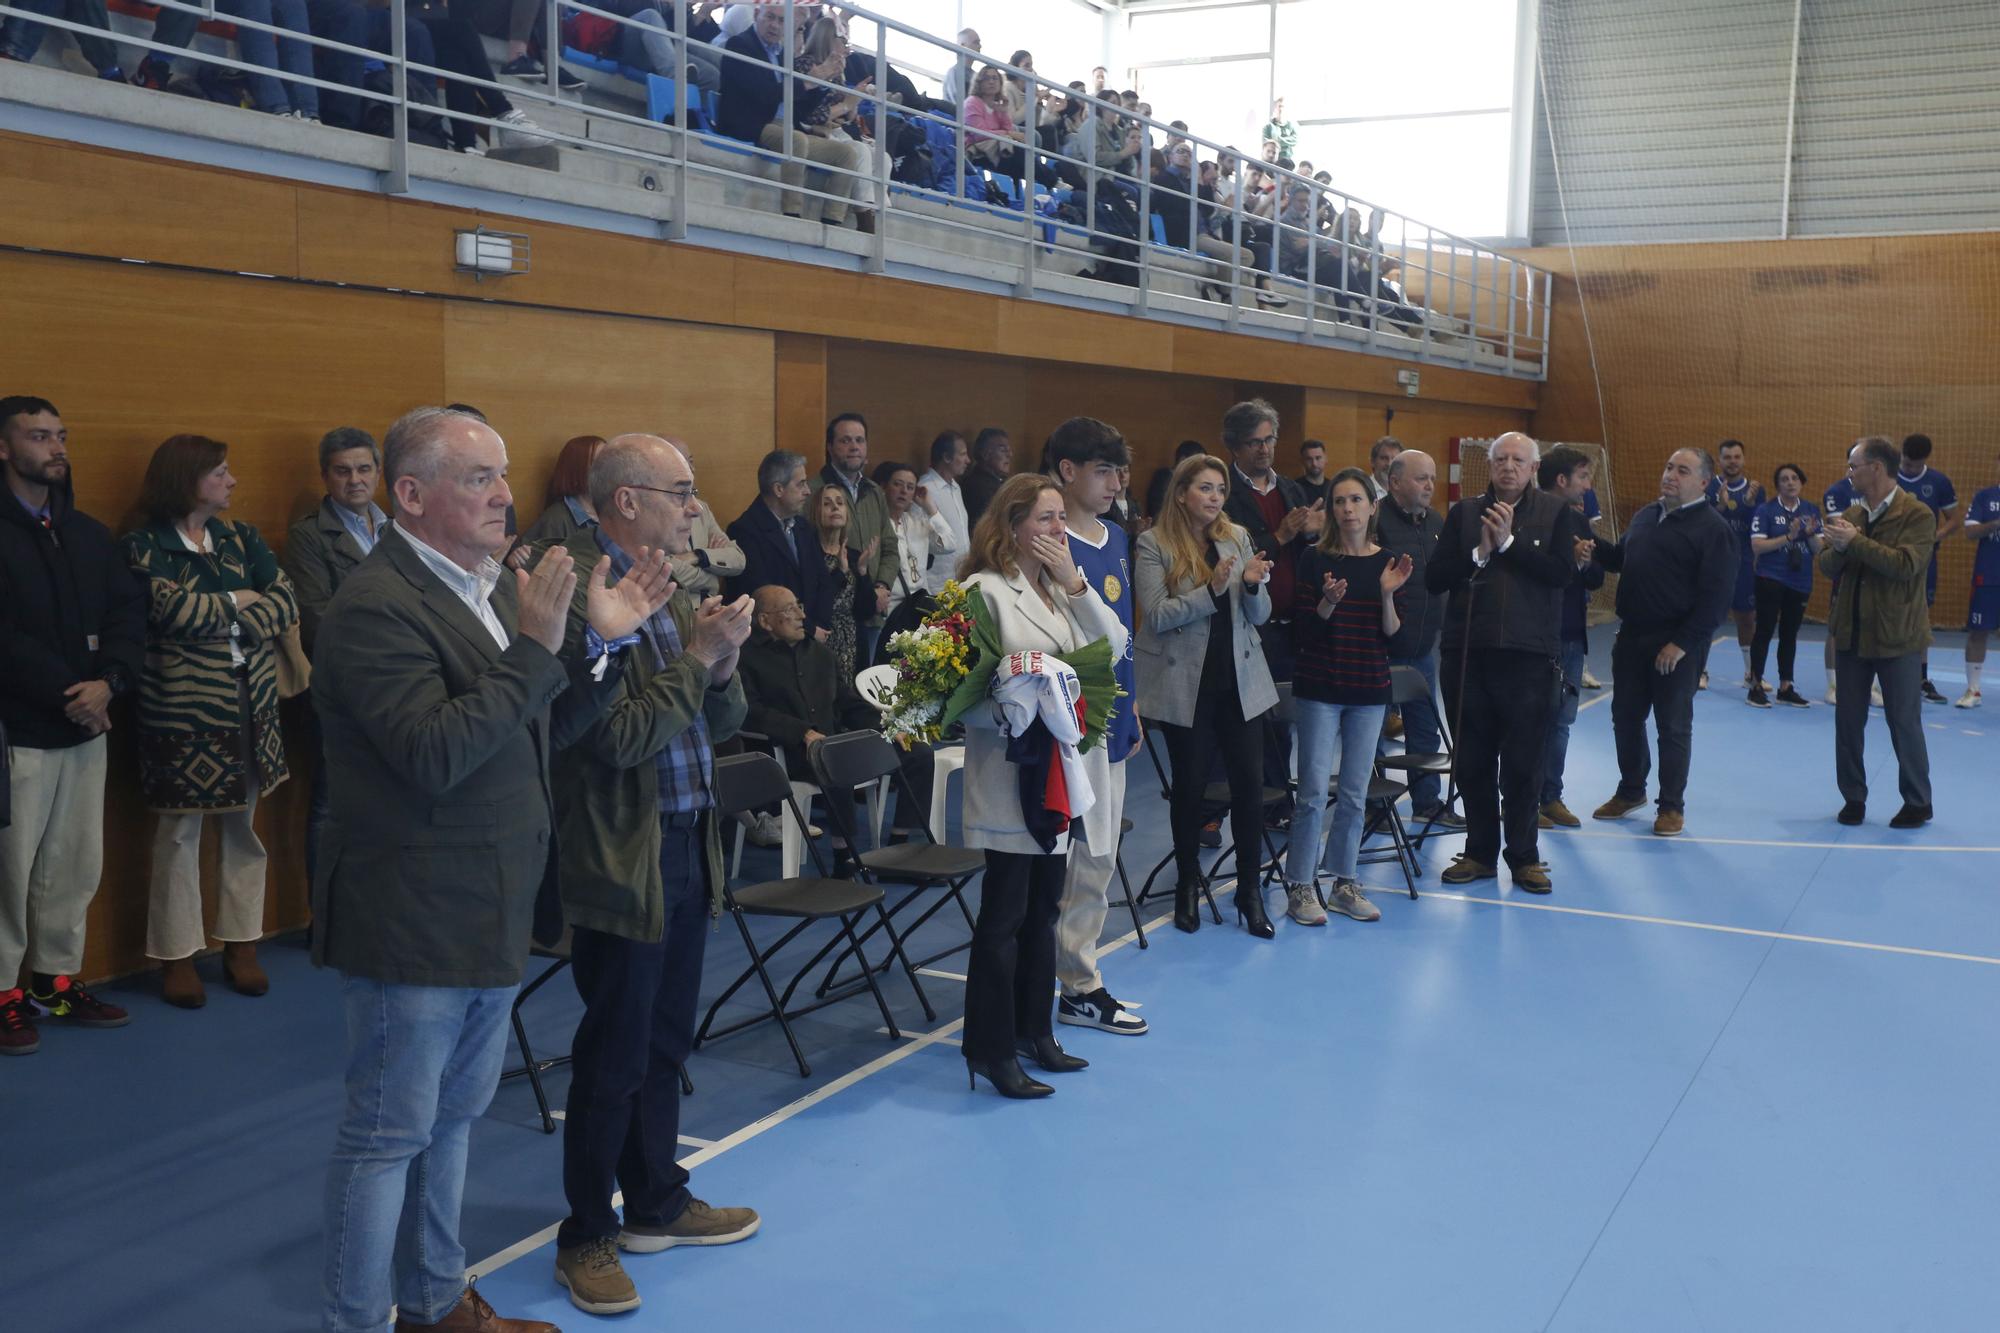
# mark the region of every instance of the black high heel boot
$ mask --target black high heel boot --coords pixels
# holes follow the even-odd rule
[[[1253,890],[1247,894],[1240,889],[1233,900],[1239,920],[1249,934],[1260,939],[1274,939],[1275,930],[1267,914],[1261,890]]]
[[[1027,1076],[1013,1057],[990,1061],[967,1057],[969,1088],[976,1089],[976,1076],[985,1076],[1002,1096],[1013,1099],[1035,1099],[1052,1095],[1054,1089]]]
[[[1052,1034],[1033,1038],[1021,1037],[1016,1040],[1016,1054],[1023,1059],[1031,1059],[1044,1071],[1054,1073],[1076,1072],[1088,1067],[1089,1062],[1066,1052]]]
[[[1200,928],[1199,885],[1183,881],[1176,886],[1173,923],[1176,929],[1185,933],[1195,933]]]

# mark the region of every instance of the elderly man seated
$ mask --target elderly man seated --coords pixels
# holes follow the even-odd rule
[[[839,669],[831,648],[805,634],[805,617],[796,594],[780,584],[767,584],[756,591],[752,635],[742,649],[739,665],[747,697],[746,729],[764,734],[782,748],[788,772],[795,780],[812,781],[807,747],[827,735],[879,727],[880,716]],[[899,811],[898,828],[919,826],[927,816],[934,762],[929,748],[920,745],[901,752],[903,774],[919,807],[913,811]],[[776,814],[759,816],[774,823],[755,832],[774,835]]]

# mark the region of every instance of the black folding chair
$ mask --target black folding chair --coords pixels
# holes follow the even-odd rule
[[[1440,808],[1451,809],[1456,797],[1453,738],[1441,704],[1432,693],[1429,681],[1417,667],[1391,666],[1392,703],[1399,707],[1415,701],[1429,700],[1438,718],[1440,739],[1445,749],[1435,752],[1393,751],[1378,755],[1375,767],[1386,773],[1401,773],[1409,784],[1420,774],[1433,774],[1443,777],[1446,785]],[[1412,811],[1426,816],[1422,828],[1406,835],[1411,848],[1420,846],[1428,837],[1456,833],[1460,830],[1438,825],[1434,814]]]
[[[1233,805],[1227,781],[1206,783],[1196,818],[1203,823],[1213,818],[1225,818]],[[1199,891],[1206,900],[1214,923],[1220,925],[1223,921],[1210,887],[1227,862],[1238,853],[1234,844],[1219,851],[1199,880]],[[1148,719],[1144,732],[1144,747],[1160,784],[1162,799],[1171,804],[1173,780],[1155,745],[1155,737],[1161,725]],[[1260,875],[1266,886],[1279,868],[1279,855],[1267,824],[1261,835],[1267,860],[1260,864]],[[1154,894],[1153,885],[1163,871],[1173,864],[1174,854],[1171,847],[1148,874],[1142,885],[1136,901],[1141,907]],[[1267,812],[1290,798],[1289,788],[1263,787],[1261,793],[1261,803]]]
[[[871,884],[909,886],[911,890],[860,936],[863,943],[879,929],[888,929],[893,940],[902,914],[922,895],[936,893],[938,898],[901,928],[901,941],[909,938],[949,903],[957,904],[969,930],[965,940],[916,961],[916,967],[927,966],[970,947],[974,917],[962,894],[973,877],[984,869],[985,859],[979,851],[939,842],[927,822],[919,827],[923,838],[862,851],[853,802],[839,795],[888,778],[896,790],[899,809],[913,812],[925,808],[916,801],[904,776],[895,746],[879,731],[861,730],[823,738],[810,747],[809,756],[835,830],[847,843],[861,879]],[[852,946],[835,957],[816,993],[827,994],[847,957],[857,952]],[[926,1001],[926,1015],[935,1018]],[[876,970],[887,969],[886,958]]]
[[[573,1061],[570,1054],[548,1058],[536,1058],[520,1013],[523,1004],[548,981],[571,964],[571,932],[566,928],[560,940],[553,946],[532,945],[531,956],[551,960],[547,967],[519,991],[511,1007],[510,1020],[523,1062],[522,1066],[502,1071],[501,1080],[526,1076],[534,1094],[544,1134],[554,1134],[556,1123],[541,1076],[550,1069],[568,1065]],[[693,1094],[694,1087],[684,1065],[678,1072],[684,1096]]]
[[[1143,950],[1149,947],[1139,909],[1139,898],[1134,892],[1122,856],[1123,837],[1135,827],[1130,818],[1122,818],[1119,843],[1114,860],[1116,873],[1124,892],[1123,897],[1108,904],[1111,908],[1125,907],[1130,914],[1139,948]]]
[[[751,963],[712,1003],[695,1035],[694,1047],[774,1018],[786,1036],[802,1078],[811,1074],[790,1020],[858,994],[860,986],[850,987],[794,1008],[787,1008],[796,989],[826,950],[800,969],[780,995],[772,981],[766,964],[814,922],[831,919],[838,922],[837,940],[844,938],[854,952],[860,949],[854,926],[870,908],[882,920],[883,891],[873,883],[827,877],[817,845],[807,843],[817,875],[761,882],[738,889],[725,880],[723,903],[736,923]],[[714,771],[719,817],[778,803],[803,827],[805,818],[794,799],[784,766],[771,756],[752,752],[716,760]],[[713,1026],[720,1007],[753,976],[761,981],[770,1009],[719,1028]],[[791,919],[797,922],[771,945],[760,951],[746,922],[751,915]],[[892,1042],[902,1036],[870,967],[864,967],[862,981],[875,1000]],[[891,955],[900,959],[927,1013],[932,1013],[913,968],[891,931]]]
[[[1381,770],[1377,757],[1371,754],[1369,784],[1364,799],[1364,820],[1361,837],[1362,849],[1357,859],[1359,863],[1370,864],[1394,859],[1403,873],[1410,896],[1416,898],[1413,875],[1416,871],[1416,860],[1395,803],[1408,791],[1407,784],[1390,778]],[[1294,716],[1295,704],[1290,682],[1278,682],[1280,715],[1289,721]],[[1337,771],[1329,775],[1327,790],[1322,797],[1328,823],[1338,797],[1339,775]],[[1385,831],[1390,835],[1391,846],[1369,849],[1366,844],[1371,834]],[[1313,888],[1322,908],[1326,906],[1325,895],[1318,882],[1319,849],[1315,849]],[[1298,783],[1295,775],[1290,785],[1296,791]],[[1344,765],[1349,758],[1343,750],[1341,758]]]

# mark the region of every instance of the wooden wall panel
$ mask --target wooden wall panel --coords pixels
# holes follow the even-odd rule
[[[816,469],[824,459],[824,418],[833,411],[857,410],[869,419],[872,460],[895,459],[926,466],[930,441],[943,430],[957,430],[971,441],[982,426],[999,426],[1013,437],[1017,466],[1026,465],[1025,442],[1029,436],[1028,388],[1030,365],[1017,359],[829,339],[826,345],[826,411],[813,423],[810,436],[788,446],[806,454]]]
[[[783,448],[804,454],[810,461],[823,453],[824,427],[833,410],[827,405],[830,379],[828,365],[829,344],[826,338],[811,334],[775,333],[775,418],[773,448]]]

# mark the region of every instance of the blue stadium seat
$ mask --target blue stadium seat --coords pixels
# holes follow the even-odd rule
[[[647,92],[648,118],[656,122],[664,122],[675,117],[677,109],[686,110],[688,127],[697,131],[705,131],[708,123],[697,96],[697,89],[691,85],[683,89],[674,79],[655,74],[647,74],[645,78]]]
[[[1165,247],[1169,244],[1163,218],[1158,212],[1150,214],[1152,241],[1156,246]]]

